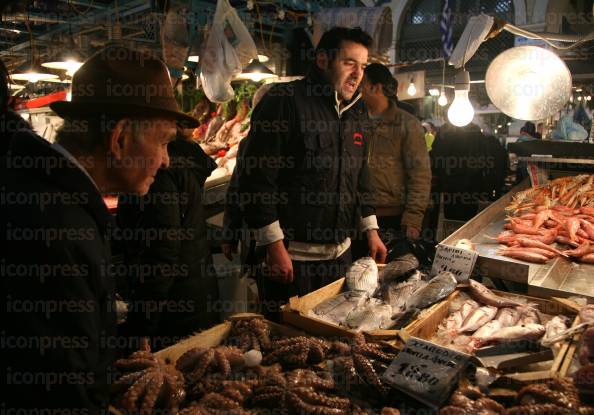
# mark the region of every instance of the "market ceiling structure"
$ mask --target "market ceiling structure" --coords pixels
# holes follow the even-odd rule
[[[166,11],[177,3],[188,5],[191,10],[190,15],[196,32],[204,31],[216,7],[216,0],[116,0],[37,0],[33,1],[4,1],[0,7],[1,18],[0,29],[0,57],[11,71],[31,64],[32,59],[42,61],[74,48],[87,57],[110,41],[121,41],[132,47],[160,52],[160,30]],[[364,6],[359,0],[231,0],[231,5],[236,8],[257,43],[270,43],[283,37],[288,29],[308,26],[311,22],[311,15],[324,7]]]

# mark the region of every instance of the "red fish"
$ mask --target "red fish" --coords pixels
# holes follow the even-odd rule
[[[549,245],[543,243],[539,241],[527,238],[522,237],[518,237],[517,240],[522,246],[529,247],[542,248],[540,249],[548,250],[558,255],[565,256],[561,251]]]
[[[580,219],[581,228],[586,232],[588,238],[594,240],[594,225],[587,221],[583,219]]]
[[[577,233],[580,228],[581,224],[579,219],[572,217],[568,217],[565,223],[565,224],[569,237],[572,241],[576,241],[578,240],[577,235]]]

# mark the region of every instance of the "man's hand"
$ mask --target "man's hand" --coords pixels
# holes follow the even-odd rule
[[[416,240],[420,238],[420,229],[409,225],[407,225],[406,228],[406,235],[407,239],[412,240]]]
[[[232,261],[232,254],[237,253],[237,245],[233,243],[223,243],[221,246],[224,256],[230,261]]]
[[[280,240],[266,246],[266,263],[268,267],[269,278],[274,281],[287,284],[293,282],[293,269],[292,262],[282,240]]]
[[[373,229],[367,231],[367,235],[370,257],[374,259],[376,263],[384,263],[386,259],[387,254],[387,250],[380,238],[377,230]]]

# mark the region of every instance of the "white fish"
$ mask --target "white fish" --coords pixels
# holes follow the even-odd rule
[[[474,310],[479,308],[479,304],[473,300],[469,299],[462,303],[459,309],[453,312],[439,325],[438,330],[441,336],[449,336],[457,331],[461,327],[465,320]]]
[[[480,328],[471,336],[472,340],[469,344],[469,349],[473,350],[480,347],[484,343],[485,339],[490,337],[496,332],[502,328],[502,322],[494,319],[484,325]]]
[[[418,268],[419,266],[419,262],[415,256],[409,253],[395,259],[395,260],[388,263],[379,271],[379,279],[382,281],[394,280]]]
[[[385,302],[391,305],[394,313],[400,312],[404,310],[406,301],[414,292],[427,284],[428,283],[421,279],[421,273],[417,271],[416,273],[405,281],[400,283],[392,282],[384,285],[382,289],[382,297]]]
[[[484,325],[473,333],[472,338],[479,339],[483,338],[488,337],[503,327],[501,321],[494,319]]]
[[[357,331],[365,331],[388,328],[391,323],[392,309],[390,305],[384,303],[380,300],[372,298],[363,306],[353,310],[347,317],[345,323],[348,327]]]
[[[421,310],[446,297],[455,290],[457,283],[455,276],[449,272],[445,271],[438,274],[427,283],[423,288],[416,290],[406,303],[406,310],[414,308]]]
[[[501,327],[508,327],[513,326],[517,324],[520,317],[520,311],[516,308],[505,307],[500,309],[499,310],[495,318],[495,319],[501,323]]]
[[[554,317],[546,323],[545,328],[545,334],[542,340],[542,344],[545,345],[553,343],[552,340],[559,336],[562,333],[567,330],[568,326],[569,319],[565,316],[558,315]]]
[[[481,303],[497,307],[510,307],[519,306],[523,305],[523,304],[515,300],[498,296],[485,286],[477,281],[470,279],[469,281],[470,291],[470,295],[475,299]]]
[[[531,324],[540,324],[541,320],[539,312],[537,308],[536,309],[533,305],[530,305],[522,307],[520,317],[517,323],[518,325]]]
[[[460,310],[462,317],[465,319],[469,316],[471,312],[480,307],[480,306],[476,301],[469,299],[464,302],[461,307]]]
[[[473,332],[477,330],[490,321],[494,318],[498,310],[496,307],[490,306],[483,306],[473,311],[467,318],[464,322],[462,326],[457,332],[460,333],[469,332]]]
[[[378,267],[374,260],[370,257],[364,257],[354,262],[346,273],[346,283],[349,290],[355,290],[364,291],[371,295],[375,292],[378,286]]]
[[[349,313],[358,307],[362,306],[367,301],[368,297],[367,293],[360,291],[346,291],[319,304],[309,312],[310,316],[317,318],[336,324],[343,324]]]
[[[502,328],[491,335],[483,338],[483,342],[493,342],[528,339],[539,339],[545,332],[545,327],[540,324],[529,323],[527,324]]]

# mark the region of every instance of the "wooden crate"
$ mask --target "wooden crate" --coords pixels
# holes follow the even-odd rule
[[[324,301],[341,293],[346,290],[345,283],[345,278],[342,278],[328,285],[301,297],[296,296],[289,299],[289,303],[282,307],[281,312],[283,322],[299,328],[312,335],[330,337],[351,337],[355,336],[357,332],[308,315],[309,311]],[[397,338],[399,330],[374,330],[364,332],[367,338],[373,341],[382,340],[391,340]],[[426,310],[420,314],[419,318],[426,314]],[[415,319],[409,326],[415,323]]]
[[[236,320],[255,318],[264,318],[260,314],[243,313],[232,316],[226,321],[211,328],[191,336],[169,347],[156,352],[155,355],[165,360],[166,362],[174,364],[180,356],[188,350],[197,347],[209,348],[210,347],[215,347],[221,344],[228,336],[232,327],[232,322]],[[294,328],[268,321],[271,329],[271,335],[282,337],[292,337],[306,334]]]
[[[412,336],[428,340],[432,338],[437,331],[438,326],[449,314],[450,303],[460,294],[461,290],[457,290],[448,297],[448,299],[431,307],[424,317],[413,323],[405,328],[401,336],[405,341],[407,337]],[[577,318],[575,309],[565,302],[552,298],[551,300],[492,290],[499,296],[515,299],[522,299],[530,303],[534,303],[541,312],[551,315],[558,315],[560,314],[568,316],[572,319],[572,325],[575,325]],[[546,370],[519,372],[506,374],[505,377],[522,382],[528,382],[546,379],[561,375],[561,367],[571,343],[567,341],[562,343],[561,347],[557,355],[551,362],[550,367]]]

